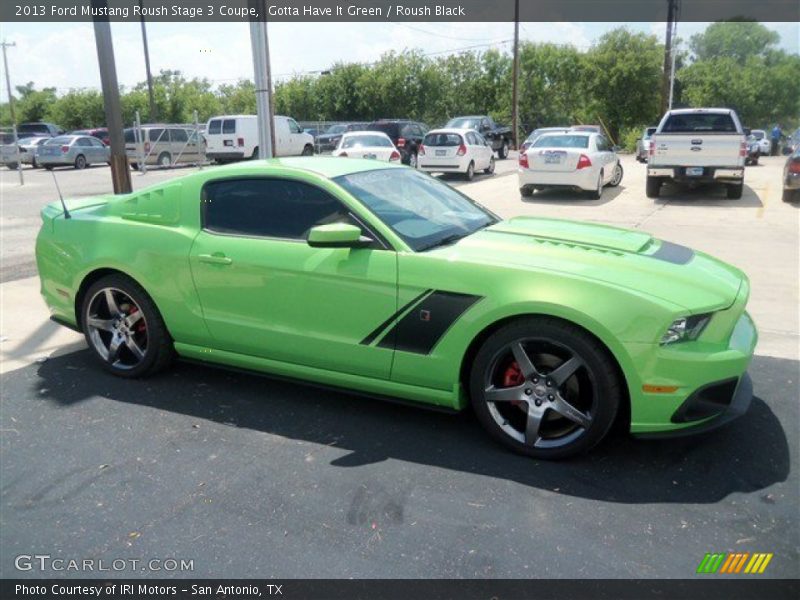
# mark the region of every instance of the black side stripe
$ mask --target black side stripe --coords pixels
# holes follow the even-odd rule
[[[650,256],[657,259],[675,264],[683,265],[691,261],[694,256],[694,251],[690,248],[681,245],[666,241],[662,241],[659,249]]]
[[[361,344],[366,345],[372,344],[377,337],[396,319],[412,306],[434,291],[431,289],[427,289],[402,307],[381,324],[361,341]]]
[[[429,354],[449,328],[460,318],[463,313],[483,297],[444,291],[434,291],[398,321],[388,334],[378,343],[378,347],[389,348],[412,353],[423,354]]]

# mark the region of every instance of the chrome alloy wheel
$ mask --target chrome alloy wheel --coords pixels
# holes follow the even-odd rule
[[[484,377],[484,399],[490,414],[500,428],[511,438],[522,444],[538,448],[558,448],[572,443],[585,434],[593,420],[597,403],[596,388],[591,372],[585,362],[567,347],[547,339],[527,339],[515,341],[498,352],[490,363]]]
[[[146,318],[138,305],[125,292],[111,287],[99,290],[90,300],[85,320],[89,339],[96,352],[113,367],[122,370],[132,369],[141,363],[147,351],[148,343],[148,331]]]

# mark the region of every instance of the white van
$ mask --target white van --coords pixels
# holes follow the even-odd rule
[[[206,142],[206,155],[208,159],[223,162],[255,158],[258,154],[258,132],[256,115],[228,115],[212,117],[207,123],[205,136]],[[274,132],[277,156],[313,155],[313,136],[303,131],[293,118],[284,116],[274,115]]]

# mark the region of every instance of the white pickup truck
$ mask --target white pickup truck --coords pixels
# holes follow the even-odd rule
[[[718,182],[726,185],[728,199],[739,199],[742,194],[747,147],[745,133],[735,111],[721,108],[672,109],[665,114],[651,139],[647,170],[646,195],[651,198],[658,198],[663,182],[670,181],[687,184],[712,183]]]

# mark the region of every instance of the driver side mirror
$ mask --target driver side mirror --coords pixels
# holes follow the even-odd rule
[[[370,245],[373,241],[370,237],[363,236],[360,228],[351,224],[341,223],[332,223],[313,227],[310,231],[307,240],[308,246],[323,248],[361,248]]]
[[[622,149],[622,147],[618,145],[614,145],[613,147],[612,145],[612,151],[616,153],[621,151]]]

